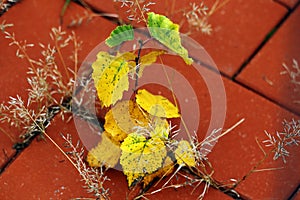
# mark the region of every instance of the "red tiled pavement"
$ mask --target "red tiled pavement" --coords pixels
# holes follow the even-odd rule
[[[212,25],[214,30],[211,36],[204,35],[196,32],[190,36],[204,46],[215,61],[220,70],[229,76],[233,76],[237,72],[240,67],[254,51],[264,39],[265,37],[286,13],[287,11],[284,7],[272,1],[260,0],[245,1],[241,0],[231,0],[226,5],[211,16],[209,21]],[[170,12],[172,1],[168,1],[168,3],[159,2],[149,7],[151,10],[160,14],[165,13],[176,23],[181,23],[182,16],[178,14],[173,16]],[[112,9],[111,3],[103,3],[103,1],[87,0],[87,1],[100,10],[112,13],[117,12],[125,21],[127,16],[123,13],[119,13],[114,9]],[[188,7],[190,2],[196,2],[192,0],[185,0],[183,1],[177,1],[174,10],[179,10],[185,7]],[[214,0],[205,1],[205,5],[212,6]],[[187,29],[183,27],[180,32],[187,32]],[[123,7],[122,12],[127,11]],[[117,3],[119,7],[122,3]],[[105,0],[106,2],[110,2],[110,0]]]
[[[254,140],[257,138],[259,142],[265,140],[264,129],[271,133],[282,129],[281,123],[283,119],[289,120],[297,117],[260,96],[227,79],[223,79],[225,84],[227,99],[227,106],[226,119],[224,128],[228,128],[240,119],[245,117],[245,122],[227,135],[220,139],[209,156],[215,170],[214,177],[221,182],[233,178],[238,179],[244,175],[262,158],[263,154]],[[211,22],[215,27],[216,31],[210,36],[193,35],[207,49],[223,72],[231,76],[251,54],[271,29],[284,15],[287,11],[281,6],[271,1],[259,0],[252,3],[236,0],[232,0],[225,7],[220,10],[211,18]],[[50,199],[65,199],[79,197],[89,197],[82,187],[79,174],[51,142],[47,140],[38,142],[34,141],[7,169],[0,177],[1,182],[0,189],[0,199],[16,199],[22,197],[32,199]],[[274,162],[271,157],[261,166],[263,169],[284,167],[284,169],[254,173],[236,189],[241,193],[252,199],[287,199],[299,184],[300,163],[298,147],[289,149],[291,153],[285,166],[280,159]],[[46,0],[40,1],[35,0],[30,2],[25,0],[12,8],[1,19],[14,23],[16,27],[9,29],[16,33],[17,37],[35,43],[49,41],[48,33],[51,27],[59,25],[59,13],[63,3],[47,5]],[[7,59],[0,59],[0,66],[7,66],[0,75],[5,82],[1,82],[1,89],[5,88],[5,92],[0,95],[0,101],[7,100],[8,95],[20,94],[25,97],[27,93],[23,92],[27,87],[25,76],[27,67],[24,61],[15,58],[14,48],[6,48],[0,52]],[[91,22],[74,29],[84,43],[81,59],[96,45],[106,37],[115,26],[111,23],[100,18],[94,18]],[[189,80],[194,88],[198,88],[197,93],[201,107],[200,132],[206,130],[210,119],[211,110],[207,89],[204,81],[193,77],[193,70],[181,69],[181,73],[187,75],[192,74]],[[111,169],[108,174],[112,180],[106,184],[111,190],[113,200],[123,198],[128,190],[126,180],[122,173]],[[76,131],[72,123],[66,125],[57,116],[47,130],[48,134],[59,144],[64,143],[59,133],[72,133],[76,142]],[[165,195],[173,195],[177,199],[189,199],[190,188],[185,188],[177,191],[167,190],[152,197],[159,200]],[[83,9],[72,2],[66,13],[65,24],[69,22],[72,17],[76,17],[77,13],[83,14]],[[230,198],[217,191],[210,189],[206,199],[228,199]],[[165,59],[175,66],[180,66],[178,59],[169,59],[167,55]],[[13,144],[6,138],[2,146],[7,149]],[[202,69],[205,74],[213,79],[216,75],[208,70]],[[39,55],[39,50],[30,50],[30,55]],[[280,66],[281,62],[276,53],[276,61],[276,66]],[[246,67],[246,71],[252,68],[255,60]],[[0,43],[7,46],[7,41],[1,38]],[[17,70],[9,66],[21,65]],[[264,56],[264,51],[261,56],[267,59],[272,56]],[[270,42],[278,37],[279,31]],[[296,42],[288,40],[287,45]],[[260,72],[265,68],[259,67]],[[38,24],[41,20],[44,23]]]
[[[215,168],[215,176],[220,180],[224,180],[241,177],[251,168],[260,157],[261,153],[255,142],[255,136],[259,137],[259,141],[264,139],[263,131],[267,126],[270,133],[274,130],[280,130],[280,120],[284,118],[290,118],[292,115],[252,93],[245,90],[230,82],[225,80],[225,85],[227,89],[228,103],[228,108],[225,128],[228,127],[241,118],[247,119],[242,125],[219,141],[210,156],[209,156]],[[24,151],[16,161],[5,171],[1,177],[2,181],[6,183],[1,189],[3,198],[10,193],[11,197],[16,194],[12,193],[10,186],[13,184],[17,191],[24,191],[29,197],[34,198],[36,194],[42,194],[41,198],[57,197],[56,195],[61,198],[66,198],[82,196],[86,197],[85,193],[81,187],[82,183],[79,182],[79,177],[76,171],[65,159],[57,149],[48,141],[34,142],[28,149]],[[241,186],[243,194],[256,199],[273,197],[281,199],[282,195],[288,195],[290,187],[294,185],[296,177],[289,178],[287,184],[283,184],[282,180],[300,172],[287,169],[283,171],[262,172],[252,175],[255,181],[250,178]],[[72,123],[66,125],[57,116],[47,131],[51,135],[59,145],[64,141],[60,138],[59,133],[71,133],[73,136],[76,131]],[[112,195],[118,195],[125,194],[127,190],[119,188],[126,186],[125,177],[118,172],[110,171],[111,181],[107,184],[113,184],[120,183],[119,187],[112,187]],[[300,165],[297,161],[297,152],[293,152],[288,163],[288,168]],[[206,199],[223,199],[225,197],[211,189]],[[167,190],[168,195],[175,195],[184,199],[187,198],[187,190],[174,192]],[[43,187],[38,187],[32,192],[26,190],[34,183],[38,185],[42,183]],[[47,182],[52,181],[51,185],[43,185],[47,176]],[[280,190],[272,188],[280,182]],[[27,176],[20,178],[22,174],[30,174],[31,179]],[[248,112],[258,110],[263,114],[259,115],[254,112]],[[204,109],[202,113],[205,117],[208,111]],[[274,167],[274,161],[270,165],[265,167]],[[281,177],[274,180],[269,177]],[[76,134],[72,141],[76,142]],[[55,169],[60,170],[60,173],[55,172]],[[161,194],[153,196],[159,198]],[[265,187],[268,190],[260,190]],[[77,191],[71,193],[66,191]],[[262,193],[255,194],[254,191]],[[252,127],[251,131],[248,127]],[[276,191],[282,194],[275,193]]]
[[[300,63],[300,37],[299,39],[300,29],[299,25],[300,21],[300,6],[291,15],[259,53],[253,59],[237,78],[238,81],[259,92],[271,99],[300,114],[300,104],[294,102],[300,99],[300,95],[299,91],[295,91],[296,87],[290,82],[291,78],[287,75],[282,75],[281,73],[284,69],[281,64],[285,62],[287,66],[294,71],[292,68],[292,60],[295,59]]]

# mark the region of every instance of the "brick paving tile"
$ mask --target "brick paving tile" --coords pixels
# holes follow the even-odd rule
[[[227,115],[226,122],[233,123],[233,119],[245,118],[245,122],[238,127],[233,131],[219,140],[218,144],[214,148],[209,156],[215,169],[215,178],[218,180],[240,179],[245,175],[264,157],[262,152],[256,142],[256,138],[263,147],[262,141],[266,140],[265,130],[273,134],[277,131],[283,131],[281,123],[284,119],[288,120],[297,119],[297,116],[294,115],[247,90],[234,84],[225,81],[227,100]],[[264,163],[259,169],[284,168],[279,170],[267,171],[254,173],[240,185],[238,186],[237,191],[251,199],[286,199],[295,189],[299,183],[300,179],[295,175],[300,173],[300,164],[299,160],[300,152],[298,147],[288,148],[291,154],[287,159],[287,164],[283,164],[281,159],[274,161],[272,159],[273,155],[269,156]],[[269,148],[264,147],[265,151],[268,152]],[[226,123],[225,128],[230,126]]]
[[[93,197],[87,194],[82,186],[81,178],[75,168],[71,165],[57,148],[48,140],[43,140],[39,141],[35,140],[31,145],[20,154],[17,158],[4,172],[0,177],[1,183],[0,188],[1,192],[0,197],[2,199],[67,199],[81,197]],[[60,124],[60,126],[48,131],[52,138],[54,136],[58,137],[57,141],[62,142],[59,135],[60,133],[65,131],[67,126],[66,124]]]
[[[300,113],[300,104],[296,102],[300,100],[300,94],[295,85],[291,83],[291,79],[288,74],[283,75],[284,68],[282,67],[282,63],[285,63],[292,71],[296,72],[296,69],[293,69],[292,65],[293,59],[294,59],[300,62],[300,37],[299,39],[300,32],[300,28],[298,25],[300,22],[300,6],[286,21],[264,47],[255,57],[236,79],[251,88],[258,91],[269,98],[281,104],[297,113]],[[299,81],[299,76],[295,79]]]

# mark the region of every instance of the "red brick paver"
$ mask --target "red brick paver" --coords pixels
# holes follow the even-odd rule
[[[229,126],[229,122],[233,123],[234,119],[245,118],[245,122],[233,131],[219,140],[218,144],[214,148],[209,157],[215,169],[215,176],[217,180],[240,179],[252,169],[263,157],[263,153],[256,142],[256,137],[260,145],[264,146],[261,142],[267,139],[264,130],[274,134],[277,131],[282,131],[281,121],[285,119],[290,120],[297,117],[272,103],[230,82],[225,81],[227,98],[228,102],[226,124],[225,128]],[[297,146],[290,149],[291,156],[287,158],[288,160],[287,164],[283,164],[282,160],[272,161],[272,154],[261,167],[261,169],[279,168],[283,167],[283,169],[270,171],[258,172],[253,174],[237,188],[238,191],[251,199],[286,199],[298,185],[300,180],[298,176],[294,176],[300,173],[300,167],[299,159],[300,153]],[[266,152],[271,149],[264,148]]]
[[[281,63],[285,63],[292,71],[297,72],[292,66],[293,58],[299,62],[300,62],[300,37],[299,39],[300,29],[298,25],[300,22],[300,7],[298,7],[269,41],[237,78],[237,80],[251,88],[263,94],[269,98],[277,102],[295,112],[300,113],[300,104],[295,101],[300,100],[300,94],[296,86],[291,83],[291,79],[288,74],[282,75],[281,73],[284,69]]]

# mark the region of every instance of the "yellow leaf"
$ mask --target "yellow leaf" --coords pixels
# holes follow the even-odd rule
[[[153,51],[141,57],[139,72],[139,77],[142,77],[143,72],[145,67],[151,65],[151,64],[156,62],[158,56],[163,54],[166,52],[164,51]]]
[[[195,156],[194,158],[194,153],[188,141],[184,140],[181,140],[179,143],[177,148],[174,153],[175,153],[175,157],[179,165],[185,165],[190,167],[194,167],[196,165]]]
[[[148,126],[148,122],[147,118],[148,117],[143,114],[138,106],[132,101],[120,101],[111,109],[107,113],[105,117],[105,121],[104,128],[107,132],[111,134],[112,139],[120,144],[127,136],[128,134],[133,132],[133,128],[137,126],[141,126],[145,127]]]
[[[107,132],[103,132],[101,136],[101,140],[97,146],[89,151],[87,157],[87,161],[91,167],[99,167],[103,165],[104,165],[109,168],[111,168],[115,166],[118,162],[120,155],[121,151],[120,147],[113,142],[109,137],[108,133]]]
[[[150,114],[154,116],[168,118],[173,118],[180,117],[179,111],[177,107],[171,103],[168,99],[162,96],[158,95],[154,95],[144,89],[138,91],[136,95],[136,101],[139,106],[140,106]]]
[[[117,56],[117,57],[121,57],[125,60],[129,62],[130,61],[134,61],[136,57],[136,55],[134,53],[130,52],[125,52],[121,54],[119,52]]]
[[[145,188],[150,184],[151,184],[154,179],[157,178],[161,178],[167,176],[172,173],[172,172],[174,168],[174,163],[171,159],[170,157],[166,157],[165,161],[164,159],[163,167],[161,168],[157,171],[144,177],[143,182],[143,188]]]
[[[128,136],[121,145],[121,149],[122,151],[120,159],[120,164],[122,165],[123,171],[127,178],[129,187],[133,186],[137,182],[147,175],[152,173],[156,171],[162,167],[163,161],[166,156],[167,152],[166,148],[162,140],[158,137],[147,139],[142,135],[136,133],[132,133],[128,135]]]
[[[128,90],[129,85],[128,76],[129,69],[128,62],[121,56],[117,56],[117,57],[110,55],[106,52],[99,52],[97,56],[97,60],[92,64],[93,72],[92,77],[94,80],[95,85],[99,99],[102,103],[102,105],[107,107],[111,105],[116,103],[123,96],[123,92]]]

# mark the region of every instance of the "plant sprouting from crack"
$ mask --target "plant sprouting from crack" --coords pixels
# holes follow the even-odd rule
[[[188,130],[186,130],[189,140],[179,140],[174,138],[175,133],[169,119],[177,118],[184,124],[184,120],[181,116],[175,97],[172,102],[162,95],[154,94],[147,90],[138,87],[138,80],[143,78],[144,68],[160,60],[165,51],[152,50],[144,54],[143,48],[145,43],[152,39],[168,48],[185,62],[187,69],[193,63],[193,59],[189,57],[188,50],[182,46],[179,34],[179,26],[163,15],[150,12],[146,14],[148,18],[146,25],[149,29],[149,37],[144,41],[138,40],[139,46],[138,52],[113,52],[99,51],[96,56],[96,60],[92,63],[92,76],[99,101],[102,108],[106,107],[108,110],[105,116],[104,131],[101,136],[100,142],[88,153],[87,160],[91,166],[97,167],[103,164],[109,168],[115,167],[119,162],[127,179],[129,189],[140,187],[140,193],[136,199],[150,195],[168,188],[178,188],[188,186],[194,187],[194,191],[200,185],[205,184],[203,193],[199,194],[198,198],[202,199],[210,186],[234,197],[240,197],[235,191],[214,180],[212,176],[214,172],[213,168],[206,156],[217,141],[245,120],[243,119],[229,129],[223,132],[219,129],[213,131],[211,135],[201,142],[197,141],[197,137],[191,138]],[[114,29],[106,40],[106,45],[113,48],[122,46],[126,42],[134,40],[134,33],[132,25],[122,25]],[[134,95],[130,100],[123,100],[123,93],[129,89],[129,81],[135,82]],[[156,190],[148,192],[149,186],[154,183],[154,189],[158,182],[163,182],[163,186]],[[179,176],[185,180],[176,182],[175,177]],[[134,80],[130,79],[133,72],[137,75]],[[162,180],[169,175],[168,181]],[[167,72],[164,75],[168,78]]]

